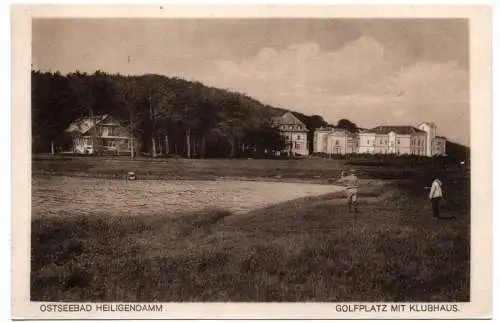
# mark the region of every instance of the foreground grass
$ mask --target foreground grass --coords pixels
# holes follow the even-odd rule
[[[438,220],[430,218],[430,208],[423,191],[409,189],[403,180],[362,193],[361,214],[349,214],[342,200],[336,195],[302,199],[266,208],[241,216],[235,216],[223,210],[208,210],[204,212],[174,216],[158,214],[147,217],[109,217],[105,214],[90,217],[72,216],[32,220],[31,300],[50,301],[375,301],[469,301],[470,224],[467,205],[458,203],[448,205],[445,214],[454,216],[454,220]],[[447,195],[467,201],[467,183],[448,188]]]

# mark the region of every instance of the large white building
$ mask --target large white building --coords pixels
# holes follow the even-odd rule
[[[314,140],[313,142],[314,152],[321,153],[325,153],[331,155],[343,155],[348,154],[357,153],[358,149],[358,136],[355,134],[343,129],[332,127],[324,127],[316,130],[314,134]]]
[[[332,127],[326,128],[320,128],[315,131],[314,138],[314,153],[341,154],[349,154],[353,153],[366,154],[383,154],[431,156],[444,156],[446,153],[446,139],[437,135],[437,127],[434,123],[424,122],[416,127],[410,126],[400,126],[386,125],[380,126],[370,129],[363,129],[358,134],[354,134],[342,129],[337,129]]]
[[[426,132],[411,126],[380,126],[359,133],[360,143],[358,153],[381,154],[393,154],[400,155],[404,154],[413,155],[425,155],[425,148]]]
[[[424,122],[418,125],[418,127],[421,130],[427,132],[426,143],[426,155],[429,156],[441,155],[445,155],[446,149],[446,140],[444,137],[438,136],[437,127],[433,122]]]

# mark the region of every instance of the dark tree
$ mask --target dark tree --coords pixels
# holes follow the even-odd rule
[[[190,158],[197,157],[236,157],[252,149],[261,154],[277,150],[282,143],[278,129],[272,128],[268,123],[272,117],[281,115],[287,111],[266,105],[244,94],[205,86],[198,82],[191,82],[178,78],[152,74],[136,76],[113,75],[98,71],[93,74],[76,72],[64,76],[59,73],[46,73],[32,71],[32,131],[34,152],[55,152],[59,146],[68,146],[72,143],[64,133],[69,124],[78,118],[108,114],[121,122],[133,135],[137,139],[134,143],[133,157],[139,153],[145,153],[153,156],[163,153],[169,155],[179,155]],[[312,134],[316,128],[325,124],[324,120],[318,116],[309,117],[301,114],[297,114],[304,122]]]
[[[448,157],[457,161],[464,161],[467,163],[471,162],[470,161],[470,148],[464,145],[453,142],[447,141],[446,144],[446,153]]]
[[[347,130],[353,133],[354,133],[358,132],[358,128],[356,124],[351,121],[347,119],[340,119],[337,123],[336,127],[339,128]]]
[[[279,129],[270,125],[266,123],[254,128],[247,129],[244,135],[243,141],[249,156],[258,157],[272,156],[278,151],[282,151],[285,147],[285,143],[280,133]]]

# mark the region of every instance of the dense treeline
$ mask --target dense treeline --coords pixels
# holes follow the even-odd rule
[[[108,74],[100,71],[90,74],[77,72],[66,75],[56,73],[32,71],[32,152],[50,152],[57,149],[66,150],[71,146],[71,137],[64,131],[70,123],[79,118],[108,114],[119,120],[138,139],[137,153],[153,155],[177,155],[185,157],[215,157],[262,156],[284,148],[284,144],[278,130],[270,124],[270,118],[284,114],[287,110],[266,105],[243,94],[205,86],[201,83],[158,75],[126,76]],[[309,129],[308,137],[309,149],[312,153],[313,134],[316,129],[328,125],[322,117],[317,115],[309,116],[297,112],[293,112]],[[470,153],[469,148],[449,141],[447,147],[447,155],[462,160],[468,160]],[[340,119],[336,126],[354,132],[358,132],[358,126],[347,119]]]
[[[469,147],[455,142],[447,141],[446,146],[446,154],[451,158],[462,161],[465,161],[467,164],[470,163],[470,149]]]
[[[34,152],[47,152],[54,148],[67,149],[71,144],[71,138],[64,131],[70,123],[78,118],[109,114],[120,121],[139,141],[138,152],[155,155],[166,154],[188,157],[234,157],[251,153],[260,155],[282,149],[283,143],[278,130],[270,124],[271,117],[282,115],[286,110],[265,105],[243,94],[205,86],[201,83],[157,75],[128,76],[108,74],[100,71],[90,74],[77,72],[66,75],[44,72],[32,71],[32,147]],[[305,122],[311,133],[319,126],[326,124],[320,116],[296,115]]]

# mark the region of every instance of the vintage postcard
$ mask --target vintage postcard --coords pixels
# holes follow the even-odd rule
[[[12,48],[13,280],[13,318],[18,319],[405,319],[488,318],[492,316],[491,59],[489,6],[272,6],[268,5],[56,6],[12,6]]]

